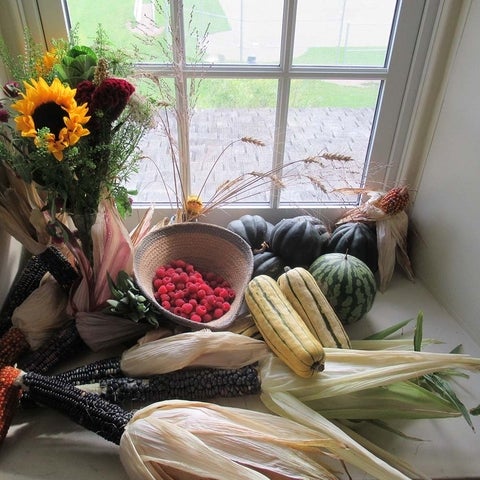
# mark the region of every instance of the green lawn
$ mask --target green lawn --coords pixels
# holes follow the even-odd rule
[[[160,44],[165,33],[165,16],[162,10],[163,0],[156,0],[156,24],[163,27],[150,33],[148,43],[140,33],[134,15],[135,0],[116,0],[114,13],[111,2],[92,0],[69,0],[68,4],[72,26],[76,26],[80,42],[91,44],[95,37],[99,24],[105,29],[112,44],[127,52],[138,51],[145,61],[168,61],[170,52],[161,52]],[[276,103],[277,81],[262,79],[253,80],[239,79],[211,79],[201,82],[197,108],[220,108],[224,107],[249,108],[274,107]],[[378,92],[378,83],[370,82],[354,85],[315,80],[293,80],[292,85],[291,105],[295,107],[346,107],[350,108],[375,107]],[[204,0],[200,7],[195,6],[196,0],[184,0],[184,10],[186,14],[186,30],[190,32],[188,36],[187,52],[193,52],[196,34],[202,36],[207,29],[210,34],[230,30],[230,26],[218,0]],[[295,59],[294,63],[301,65],[316,64],[336,65],[340,64],[382,65],[385,52],[377,49],[311,48],[304,54]],[[195,23],[195,30],[190,26]],[[192,17],[196,21],[190,23]]]

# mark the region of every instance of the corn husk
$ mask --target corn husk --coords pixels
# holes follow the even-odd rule
[[[293,421],[267,413],[222,406],[209,403],[174,400],[155,403],[138,411],[127,425],[120,444],[120,459],[131,479],[170,479],[177,478],[221,480],[230,479],[241,480],[290,479],[317,480],[337,478],[326,465],[332,460],[326,450],[341,450],[346,447],[339,442]]]
[[[123,352],[121,359],[121,368],[126,375],[141,377],[162,374],[188,367],[240,368],[253,363],[269,354],[268,348],[263,341],[254,339],[227,331],[213,331],[206,329],[197,331],[182,333],[150,342],[138,344]]]
[[[15,309],[12,315],[12,325],[20,329],[25,336],[28,343],[33,351],[41,346],[57,331],[69,322],[71,318],[66,311],[68,299],[67,295],[64,290],[55,280],[51,275],[47,274],[42,280],[41,284]]]
[[[381,480],[419,478],[426,479],[427,477],[406,463],[391,454],[385,455],[388,459],[388,463],[377,456],[332,422],[310,408],[290,394],[285,392],[277,392],[273,393],[262,393],[261,398],[265,406],[273,412],[313,429],[322,434],[327,434],[345,445],[338,451],[334,451],[342,460],[357,467],[376,478]],[[377,452],[382,454],[382,449],[376,447]]]
[[[404,209],[393,214],[386,213],[380,206],[381,200],[385,193],[369,191],[365,189],[337,189],[337,192],[366,194],[370,197],[368,201],[349,211],[341,218],[336,222],[339,224],[350,222],[374,222],[376,226],[378,257],[379,290],[383,292],[387,289],[393,275],[396,263],[399,264],[406,274],[410,281],[414,281],[415,277],[408,253],[407,248],[408,220],[408,215]]]
[[[272,392],[289,392],[302,401],[309,401],[320,398],[334,397],[348,394],[361,390],[378,387],[412,379],[431,373],[456,369],[480,371],[480,358],[475,358],[468,355],[386,350],[373,351],[363,350],[325,348],[326,359],[324,371],[308,379],[304,379],[294,374],[286,365],[273,355],[266,357],[261,363],[260,373],[263,391]]]
[[[104,305],[107,300],[112,297],[107,278],[107,274],[112,278],[117,278],[119,271],[124,271],[131,275],[133,274],[133,246],[128,232],[112,200],[104,200],[100,203],[96,221],[92,228],[91,233],[93,245],[95,289],[94,295],[95,299],[96,307]]]
[[[117,346],[125,342],[133,342],[143,336],[147,331],[153,329],[152,325],[144,323],[137,323],[129,319],[100,312],[78,312],[75,317],[75,324],[82,339],[85,343],[92,351],[96,352],[106,348]]]
[[[405,210],[396,214],[380,220],[376,221],[378,257],[378,268],[380,281],[379,290],[383,293],[387,288],[393,275],[396,263],[398,263],[412,282],[415,278],[412,266],[407,251],[408,215]]]
[[[50,241],[50,237],[46,230],[46,220],[41,210],[45,205],[43,201],[40,197],[36,188],[33,183],[27,183],[14,173],[12,169],[3,164],[2,171],[6,174],[1,184],[0,201],[0,218],[2,226],[6,231],[20,242],[28,252],[34,255],[42,253],[47,247]]]
[[[452,403],[430,391],[410,381],[404,381],[390,385],[361,390],[344,395],[337,395],[334,402],[331,398],[320,398],[305,402],[306,405],[330,419],[363,420],[418,419],[460,417],[461,413]]]
[[[410,351],[414,349],[414,345],[411,338],[405,337],[406,338],[392,339],[369,339],[351,340],[351,345],[353,349],[374,351],[381,350],[391,350]],[[422,348],[429,345],[441,344],[444,342],[434,339],[427,339],[422,339]]]

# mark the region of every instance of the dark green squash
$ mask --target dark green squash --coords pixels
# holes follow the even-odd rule
[[[368,265],[372,272],[378,271],[378,251],[377,246],[376,231],[374,226],[370,226],[364,223],[356,222],[348,222],[339,225],[331,234],[326,250],[327,253],[347,253],[361,260]]]
[[[232,221],[227,225],[227,229],[237,234],[241,237],[251,246],[254,251],[262,248],[264,243],[268,243],[270,239],[270,236],[274,226],[273,224],[267,221],[261,215],[247,215],[242,216],[238,219]]]
[[[284,273],[286,265],[282,258],[269,251],[254,254],[254,262],[252,278],[259,275],[266,275],[276,280],[280,275]]]
[[[307,267],[325,251],[330,235],[329,231],[322,221],[312,216],[305,215],[283,219],[274,226],[271,234],[270,245],[271,251],[282,258],[288,266],[292,268],[300,266]]]

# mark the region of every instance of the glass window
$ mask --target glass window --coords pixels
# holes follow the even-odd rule
[[[437,10],[425,7],[425,2],[405,2],[389,0],[188,0],[171,2],[167,0],[127,0],[113,2],[90,0],[62,0],[70,23],[85,42],[91,42],[100,23],[113,43],[126,51],[137,52],[138,68],[160,79],[169,89],[156,91],[158,101],[167,101],[184,114],[178,126],[174,113],[160,109],[159,118],[167,119],[178,151],[175,158],[182,164],[175,167],[162,122],[145,137],[143,148],[145,158],[138,174],[130,179],[130,188],[138,190],[133,205],[140,207],[155,203],[159,207],[171,207],[175,196],[172,179],[177,177],[188,193],[201,194],[204,201],[215,196],[218,189],[236,177],[269,172],[268,181],[254,183],[245,194],[232,195],[232,207],[263,208],[263,212],[354,205],[360,198],[356,195],[345,196],[336,190],[348,187],[388,188],[399,168],[402,137],[406,136],[408,115],[420,76],[409,78],[413,60],[420,62],[429,38],[420,35],[426,11],[431,26]],[[264,144],[241,142],[241,138],[255,139]],[[95,10],[95,23],[90,17]]]

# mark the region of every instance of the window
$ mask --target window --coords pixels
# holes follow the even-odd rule
[[[51,2],[47,18],[41,7],[45,0],[38,1],[42,24],[47,29],[66,18],[72,26],[78,24],[80,38],[91,41],[100,22],[112,40],[127,49],[136,42],[140,50],[147,48],[141,37],[147,35],[153,42],[148,51],[150,57],[137,67],[172,82],[176,76],[177,108],[186,108],[195,96],[194,112],[190,121],[175,128],[186,141],[178,141],[179,157],[186,160],[180,169],[186,190],[208,200],[220,185],[245,172],[264,172],[271,169],[287,178],[285,189],[271,183],[260,192],[234,202],[235,213],[226,214],[228,219],[257,209],[273,221],[296,212],[335,212],[338,207],[356,205],[360,196],[333,193],[341,187],[365,187],[380,190],[398,181],[404,142],[438,3],[427,1],[406,2],[390,0],[271,0],[260,2],[253,0],[189,0],[170,2],[166,0],[126,0],[115,3],[115,15],[111,15],[113,2],[89,0],[58,0],[66,17],[59,15],[50,22]],[[154,202],[169,209],[172,199],[165,185],[172,181],[173,170],[164,133],[160,126],[145,138],[144,151],[147,157],[137,177],[131,179],[130,187],[139,189],[134,205],[140,209]],[[175,33],[179,68],[172,64],[169,51],[163,51],[155,40],[169,35],[168,17],[173,19],[171,30]],[[209,175],[213,163],[227,145],[243,137],[252,137],[265,143],[264,148],[238,141],[228,148]],[[320,155],[321,167],[314,170],[300,162],[281,170],[282,165]],[[192,79],[197,81],[198,91],[189,90]],[[200,42],[206,30],[206,44]],[[90,17],[95,10],[95,23]]]

